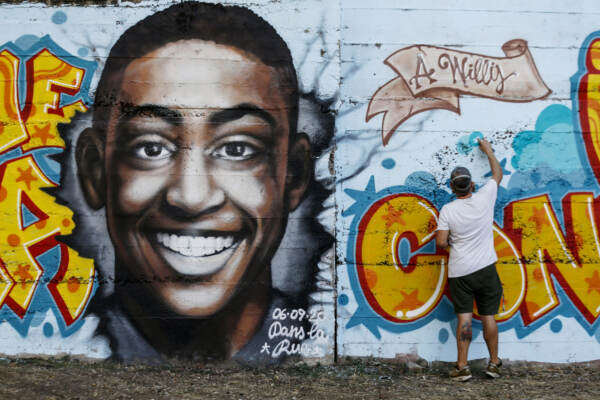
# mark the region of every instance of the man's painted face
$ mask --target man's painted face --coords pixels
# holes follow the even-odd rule
[[[244,282],[251,282],[269,266],[271,256],[278,246],[284,229],[289,208],[298,205],[289,203],[286,188],[289,130],[288,110],[276,70],[238,49],[200,40],[173,42],[130,63],[124,72],[119,100],[124,106],[114,106],[108,123],[105,150],[106,206],[109,230],[116,250],[119,268],[126,268],[135,276],[145,276],[156,297],[179,314],[199,317],[212,315],[226,305]]]

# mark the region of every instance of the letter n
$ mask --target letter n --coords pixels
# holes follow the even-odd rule
[[[593,281],[594,276],[600,281],[596,265],[581,263],[584,256],[599,261],[600,253],[592,254],[592,246],[598,246],[597,238],[593,241],[573,247],[576,251],[574,256],[568,242],[579,242],[578,238],[594,238],[595,212],[593,203],[588,203],[590,194],[572,194],[564,199],[565,218],[570,241],[566,240],[548,196],[543,195],[516,201],[508,205],[505,211],[505,227],[512,226],[514,236],[519,237],[520,241],[521,253],[525,261],[527,277],[527,292],[521,310],[522,317],[526,325],[542,317],[559,305],[559,300],[551,276],[555,278],[568,297],[590,323],[596,319],[600,310],[600,285],[594,292],[593,285],[586,285],[586,281]],[[582,216],[591,217],[590,221],[582,222]],[[573,218],[577,218],[577,224],[573,225]]]

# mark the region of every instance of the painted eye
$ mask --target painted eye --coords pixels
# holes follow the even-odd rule
[[[172,153],[166,146],[160,143],[156,142],[144,142],[138,144],[132,149],[134,155],[138,158],[145,160],[161,160],[170,157]]]
[[[218,158],[228,160],[237,161],[241,161],[250,159],[254,157],[259,154],[258,149],[254,146],[244,142],[229,142],[220,146],[213,151],[212,156]]]

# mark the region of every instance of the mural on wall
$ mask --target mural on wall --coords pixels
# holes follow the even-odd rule
[[[331,305],[332,231],[323,202],[331,196],[329,174],[315,165],[328,150],[333,131],[332,97],[319,97],[313,87],[303,91],[289,47],[272,25],[246,7],[186,1],[151,14],[124,31],[98,63],[68,54],[47,36],[23,49],[9,42],[0,54],[4,98],[0,119],[0,206],[4,211],[1,233],[0,294],[2,319],[9,321],[24,339],[38,340],[27,332],[31,319],[39,326],[44,310],[52,309],[59,320],[59,333],[47,322],[43,329],[45,337],[81,335],[83,323],[91,318],[93,334],[86,338],[108,348],[91,355],[126,360],[177,358],[235,359],[246,362],[277,363],[289,357],[324,357],[332,354],[333,311]],[[92,105],[91,83],[98,64],[100,73]],[[68,18],[61,10],[53,15],[54,23],[63,24]],[[31,43],[31,36],[19,41]]]
[[[500,12],[458,1],[465,7],[452,9],[428,0],[407,0],[401,9],[386,2],[328,2],[317,0],[266,2],[223,0],[231,5],[149,0],[130,5],[101,7],[1,5],[7,23],[1,28],[0,69],[3,98],[0,114],[0,355],[63,354],[132,361],[178,358],[233,359],[251,363],[277,363],[297,357],[369,356],[389,357],[412,352],[431,360],[449,360],[454,317],[446,289],[447,253],[434,246],[438,212],[452,198],[446,176],[456,163],[468,163],[478,185],[489,179],[487,164],[480,163],[477,137],[491,139],[504,171],[495,212],[494,237],[504,295],[497,317],[503,349],[513,358],[552,361],[600,359],[600,238],[600,134],[599,130],[600,40],[596,19],[583,12],[562,12],[560,1],[549,1],[542,12],[514,4]],[[555,26],[569,22],[564,35],[555,35]],[[526,23],[512,22],[526,14]],[[481,326],[474,325],[475,343]],[[445,22],[429,29],[432,20]]]
[[[597,99],[600,31],[588,37],[581,47],[578,72],[572,79],[573,109],[557,104],[547,106],[537,118],[534,131],[521,131],[511,138],[514,155],[510,161],[513,172],[504,170],[508,177],[500,188],[495,212],[494,243],[498,258],[497,269],[503,285],[504,295],[496,317],[501,332],[513,331],[518,338],[524,338],[549,322],[552,332],[561,332],[562,323],[558,316],[574,318],[586,332],[600,341],[597,331],[600,308],[600,212],[598,194],[598,103]],[[451,322],[455,317],[446,290],[447,253],[434,245],[438,212],[443,205],[454,198],[429,172],[410,173],[404,184],[377,189],[377,176],[372,176],[364,189],[344,189],[345,194],[354,201],[341,215],[351,219],[346,256],[348,278],[357,306],[344,328],[349,329],[362,325],[376,338],[382,338],[382,330],[394,333],[414,331],[433,321]],[[395,128],[414,113],[433,108],[456,109],[447,105],[458,98],[453,94],[441,100],[411,98],[409,83],[416,85],[418,80],[398,77],[382,87],[373,97],[368,110],[367,119],[384,111],[383,142],[387,143]],[[514,91],[521,93],[510,101],[531,101],[543,96],[545,85],[537,73],[530,54],[527,74],[534,84],[521,83]],[[460,138],[455,145],[456,154],[474,154],[480,131]],[[436,70],[424,68],[426,57],[416,54],[416,71],[432,83],[437,81]],[[392,55],[386,62],[404,77],[415,71],[399,72]],[[381,163],[385,169],[394,169],[395,161],[389,157]],[[448,340],[449,330],[443,327],[439,333],[440,343]],[[410,46],[409,50],[424,48],[428,46]],[[341,304],[349,303],[346,293]],[[507,169],[507,158],[500,163]],[[390,88],[399,81],[400,88]],[[511,80],[504,79],[506,89]],[[378,102],[386,106],[372,106]]]
[[[8,322],[23,335],[27,335],[34,314],[50,309],[55,313],[61,333],[67,335],[78,329],[78,322],[95,290],[95,269],[93,260],[80,256],[76,250],[61,242],[60,237],[72,234],[74,227],[73,212],[50,194],[60,183],[60,166],[52,157],[64,152],[65,144],[57,129],[58,124],[69,122],[76,112],[86,112],[90,103],[88,96],[90,81],[95,69],[95,63],[73,57],[46,36],[32,43],[5,43],[0,52],[2,99],[0,111],[0,208],[3,216],[0,223],[1,238],[0,271],[0,318]]]
[[[327,339],[315,323],[317,316],[307,313],[307,293],[312,290],[310,278],[301,296],[292,297],[272,287],[271,260],[280,245],[290,213],[300,206],[313,176],[310,138],[298,129],[299,91],[295,68],[288,47],[272,26],[247,8],[190,2],[172,6],[148,17],[126,30],[112,47],[97,87],[92,126],[80,133],[76,151],[78,175],[88,205],[94,209],[105,208],[108,229],[115,252],[115,289],[100,311],[115,357],[125,360],[160,357],[204,357],[216,359],[275,360],[288,355],[310,355],[310,346],[302,346],[303,339]]]

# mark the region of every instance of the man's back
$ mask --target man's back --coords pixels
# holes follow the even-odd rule
[[[437,229],[450,231],[449,239],[451,246],[449,262],[449,277],[457,277],[466,275],[476,271],[496,261],[497,257],[493,246],[493,214],[497,191],[497,183],[491,179],[487,184],[467,198],[459,198],[445,205],[441,210]]]

